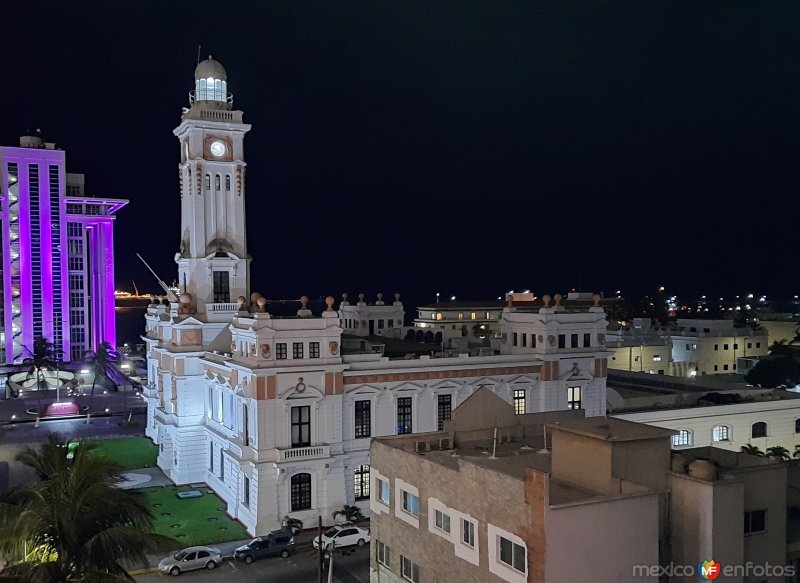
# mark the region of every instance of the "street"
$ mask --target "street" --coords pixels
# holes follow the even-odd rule
[[[203,570],[193,571],[181,575],[181,580],[187,579],[191,582],[204,583],[217,582],[233,576],[237,582],[279,583],[289,581],[293,583],[318,583],[318,553],[309,547],[304,547],[287,559],[273,558],[256,561],[249,565],[229,559],[219,568],[211,571]],[[369,579],[369,546],[361,548],[354,547],[345,550],[348,554],[343,556],[339,551],[334,558],[334,572],[333,581],[340,583],[367,583]],[[135,576],[135,580],[141,582],[164,582],[173,578],[168,575],[156,572]]]

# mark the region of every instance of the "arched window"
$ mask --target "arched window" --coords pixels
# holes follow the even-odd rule
[[[297,511],[311,509],[311,475],[308,473],[299,473],[291,477],[291,511]]]
[[[751,432],[751,438],[763,437],[767,437],[767,424],[764,422],[757,422],[752,425]]]
[[[226,191],[230,191],[231,189],[231,177],[230,175],[226,175],[225,182],[225,189]]]
[[[729,441],[731,440],[730,435],[730,427],[724,425],[720,425],[714,427],[712,431],[712,438],[714,442]]]
[[[206,174],[205,177],[205,188],[206,190],[210,190],[211,186],[211,179],[209,174]]]
[[[370,469],[369,465],[360,465],[356,467],[354,474],[354,482],[355,500],[367,499],[370,495]]]
[[[219,174],[215,175],[215,188],[218,192],[219,191],[221,190],[221,178]]]
[[[689,430],[679,430],[678,434],[672,436],[672,447],[683,447],[692,445],[692,432]]]

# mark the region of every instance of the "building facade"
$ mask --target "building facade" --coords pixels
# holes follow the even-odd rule
[[[224,68],[212,59],[201,62],[195,73],[196,90],[176,132],[181,144],[182,238],[177,259],[181,297],[150,304],[146,314],[146,335],[149,386],[143,391],[149,407],[146,434],[159,445],[158,465],[177,483],[206,482],[226,501],[229,515],[238,518],[253,535],[276,528],[286,514],[313,523],[319,515],[326,521],[345,504],[369,505],[369,443],[374,436],[438,431],[450,416],[453,409],[481,386],[489,389],[521,413],[554,410],[582,409],[586,415],[605,415],[606,398],[605,313],[598,299],[577,304],[546,295],[537,307],[516,306],[512,297],[502,311],[499,348],[490,355],[463,353],[441,358],[409,354],[395,359],[373,350],[365,336],[398,337],[404,314],[398,295],[390,305],[380,299],[369,306],[361,296],[355,307],[345,299],[335,310],[330,296],[322,313],[312,313],[304,297],[294,317],[274,317],[265,298],[248,291],[249,264],[244,237],[244,166],[242,140],[249,127],[242,122],[242,112],[233,110]],[[202,93],[201,85],[215,88],[214,93]]]
[[[0,307],[0,362],[7,364],[19,362],[29,355],[34,339],[44,337],[53,343],[56,356],[63,361],[81,359],[86,351],[105,341],[115,345],[113,225],[116,211],[128,203],[124,200],[85,197],[83,174],[66,174],[65,152],[42,140],[39,135],[21,137],[20,147],[0,147],[0,260],[4,274]]]
[[[678,319],[674,327],[653,328],[648,320],[635,318],[629,330],[609,331],[608,346],[613,353],[609,362],[610,369],[676,376],[701,376],[719,374],[732,374],[738,372],[739,359],[768,355],[769,338],[767,328],[754,329],[748,326],[736,327],[733,320],[708,320]]]
[[[786,557],[787,464],[707,447],[670,454],[671,430],[610,418],[586,418],[566,412],[516,415],[508,404],[487,391],[478,391],[456,409],[444,431],[420,436],[399,436],[375,439],[372,446],[371,543],[371,581],[384,583],[454,581],[473,583],[658,582],[669,565],[688,565],[693,571],[673,574],[669,581],[697,581],[696,563],[712,558],[726,567],[768,564],[782,568],[778,576],[751,577],[739,572],[723,578],[727,581],[784,581]]]

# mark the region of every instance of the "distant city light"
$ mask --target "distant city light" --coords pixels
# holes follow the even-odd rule
[[[450,300],[453,301],[454,301],[456,300],[456,296],[454,295],[452,296],[451,296]]]
[[[80,374],[89,374],[90,371],[87,369],[81,369],[80,372]]]

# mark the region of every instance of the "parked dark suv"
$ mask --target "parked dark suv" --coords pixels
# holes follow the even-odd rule
[[[288,530],[280,530],[271,532],[265,536],[255,538],[246,545],[236,548],[234,552],[235,559],[243,561],[248,564],[256,560],[268,557],[280,556],[282,558],[286,558],[294,552],[294,541],[292,533]]]

